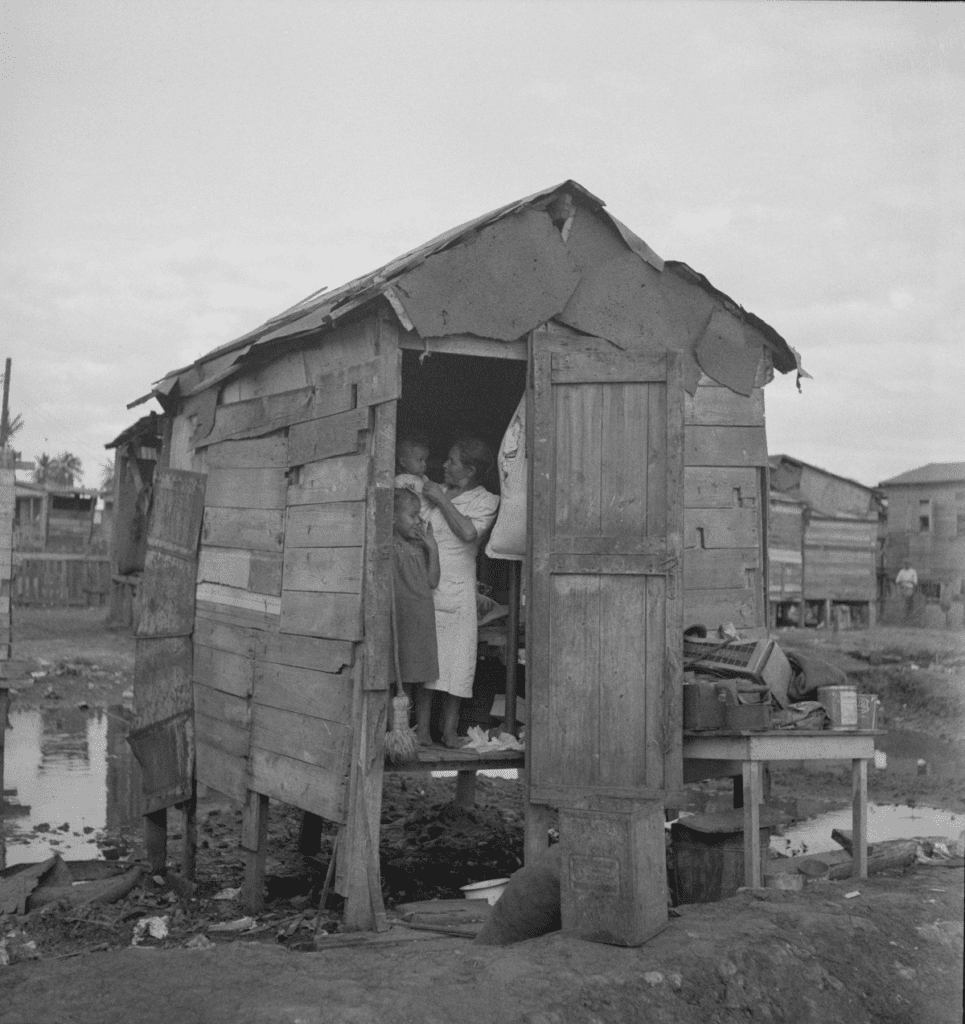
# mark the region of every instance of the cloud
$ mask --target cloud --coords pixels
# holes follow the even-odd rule
[[[699,235],[725,227],[731,220],[733,215],[732,210],[726,207],[716,206],[707,208],[680,212],[673,218],[672,227],[677,230],[690,235]]]

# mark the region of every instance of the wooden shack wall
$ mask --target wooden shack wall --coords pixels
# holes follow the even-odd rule
[[[769,566],[769,601],[782,602],[800,600],[802,595],[804,530],[804,507],[799,503],[776,499],[772,495],[770,500],[767,550]]]
[[[729,622],[746,631],[766,627],[764,596],[764,538],[766,507],[761,495],[766,494],[767,455],[763,387],[755,387],[750,396],[740,395],[702,376],[694,396],[685,398],[684,625],[702,624],[710,628]]]
[[[189,401],[172,428],[172,465],[206,473],[207,484],[196,594],[194,681],[198,781],[242,802],[249,791],[279,799],[337,822],[345,822],[355,694],[361,684],[362,586],[366,541],[366,500],[373,458],[373,406],[398,396],[398,361],[375,359],[378,320],[374,317],[335,329],[320,343],[297,347],[223,385],[207,436],[196,436],[207,427],[202,403]]]
[[[866,520],[828,518],[812,515],[809,519],[805,533],[804,564],[804,578],[805,600],[815,600],[853,602],[872,602],[877,597],[877,567],[876,563],[878,527],[877,518]]]

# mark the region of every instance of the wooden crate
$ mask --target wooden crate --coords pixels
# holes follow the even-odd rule
[[[668,920],[664,812],[662,802],[600,798],[595,808],[560,808],[561,876],[561,911],[563,932],[580,938],[621,946],[639,946],[664,928]]]

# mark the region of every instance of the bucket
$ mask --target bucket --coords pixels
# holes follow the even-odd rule
[[[466,899],[475,900],[486,900],[490,905],[494,905],[499,899],[509,882],[509,878],[501,878],[468,884],[459,888]]]
[[[858,728],[861,730],[874,730],[877,726],[878,697],[874,694],[862,694],[858,693],[857,699]]]
[[[819,687],[817,691],[818,700],[825,708],[831,721],[830,730],[835,731],[855,731],[858,727],[858,698],[856,686],[833,686]]]

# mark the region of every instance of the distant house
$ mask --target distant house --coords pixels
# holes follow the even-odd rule
[[[113,497],[109,492],[80,488],[62,489],[18,480],[15,484],[15,501],[13,535],[13,574],[11,596],[15,605],[82,605],[103,603],[107,594],[108,563],[107,553],[111,543]]]
[[[875,489],[784,454],[770,457],[770,520],[768,540],[770,613],[772,624],[874,625],[877,611],[880,498]]]
[[[928,464],[881,482],[887,501],[886,534],[882,568],[891,581],[907,557],[918,573],[920,591],[924,597],[936,600],[962,598],[965,579],[965,462]]]

